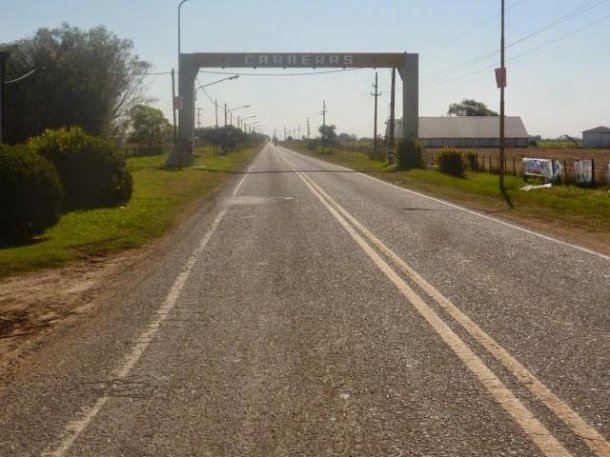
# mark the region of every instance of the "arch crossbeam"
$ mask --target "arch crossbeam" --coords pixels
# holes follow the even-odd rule
[[[415,141],[418,136],[419,96],[419,83],[418,54],[408,53],[192,53],[188,54],[180,54],[179,67],[179,95],[182,101],[182,106],[179,115],[179,143],[167,162],[171,166],[190,164],[193,159],[195,112],[195,79],[200,68],[360,68],[396,68],[403,82],[403,138]]]

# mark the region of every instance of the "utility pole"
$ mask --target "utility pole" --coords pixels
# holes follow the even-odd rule
[[[394,164],[394,158],[395,136],[395,100],[396,78],[396,68],[394,67],[392,68],[391,91],[390,118],[389,133],[389,149],[388,162],[390,165]],[[403,120],[404,123],[404,117]]]
[[[307,121],[307,140],[310,141],[310,120],[308,116]]]
[[[371,94],[374,98],[374,127],[373,148],[374,152],[377,152],[377,140],[378,136],[377,129],[378,107],[378,98],[382,95],[378,90],[378,74],[376,71],[375,76],[375,82],[373,85],[375,92]]]
[[[227,127],[228,114],[227,109],[227,104],[225,101],[224,106],[224,126]]]
[[[327,110],[326,103],[324,99],[323,101],[323,110],[321,114],[323,115],[323,125],[325,128],[326,124],[326,115],[328,111]]]
[[[500,132],[499,155],[499,187],[503,195],[506,195],[505,182],[504,183],[505,167],[505,93],[506,79],[505,56],[505,0],[501,0],[501,59],[500,76],[497,81],[501,91],[500,104]]]
[[[327,109],[325,100],[323,100],[323,109],[322,113],[323,117],[323,130],[321,139],[322,143],[322,149],[323,151],[325,146],[326,126],[326,119]]]
[[[300,142],[301,138],[301,126],[299,123],[298,128],[298,139]]]
[[[198,128],[201,128],[201,112],[202,108],[198,107],[197,110],[197,122]]]
[[[172,101],[173,123],[173,135],[174,151],[178,151],[177,137],[177,133],[176,110],[176,104],[175,81],[175,71],[172,67],[171,73],[172,89]]]
[[[286,141],[287,136],[286,127],[287,126],[284,126],[283,131],[283,140]]]
[[[215,100],[215,125],[217,129],[219,127],[218,122],[218,100]]]

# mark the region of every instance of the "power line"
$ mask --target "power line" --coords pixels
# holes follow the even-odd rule
[[[512,42],[507,45],[507,49],[513,47],[538,35],[543,32],[560,24],[566,21],[576,17],[607,2],[609,0],[589,0],[586,4],[582,5],[557,19],[515,41]],[[465,66],[475,64],[483,61],[498,54],[500,50],[496,50],[452,66],[423,76],[422,79],[432,79],[445,76],[445,75]]]
[[[566,21],[576,17],[607,2],[609,0],[592,0],[587,3],[576,9],[574,11],[563,16],[535,31],[509,44],[507,47],[508,48],[512,47],[520,43],[540,34],[547,30],[556,26]]]
[[[588,29],[595,25],[610,19],[610,14],[590,22],[585,25],[554,39],[548,41],[540,45],[530,49],[522,53],[507,58],[507,62],[510,62],[533,53],[543,48],[554,44],[578,33]],[[468,76],[484,71],[495,68],[495,65],[487,65],[484,67],[475,69],[459,76],[431,83],[422,87],[422,89],[428,89],[444,85],[461,80]]]
[[[500,13],[496,13],[479,22],[469,27],[467,31],[456,35],[441,43],[436,47],[429,50],[425,50],[420,53],[422,54],[428,54],[436,52],[443,48],[454,44],[464,38],[475,33],[479,29],[500,16]],[[509,5],[506,9],[507,11],[512,9],[521,4],[526,2],[528,0],[519,0]]]

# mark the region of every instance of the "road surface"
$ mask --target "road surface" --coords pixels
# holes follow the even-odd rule
[[[245,173],[239,174],[210,210],[200,212],[156,261],[141,267],[128,291],[77,323],[61,329],[59,337],[43,348],[27,373],[0,393],[0,455],[6,456],[495,456],[610,457],[610,259],[378,181],[361,174],[268,144]]]

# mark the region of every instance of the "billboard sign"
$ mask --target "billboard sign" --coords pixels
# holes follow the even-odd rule
[[[529,177],[536,177],[543,178],[545,182],[553,182],[558,179],[561,171],[559,163],[550,159],[523,158],[522,161],[524,175],[526,179]]]

